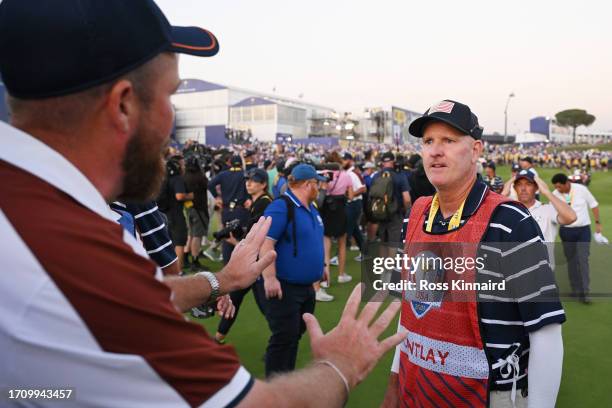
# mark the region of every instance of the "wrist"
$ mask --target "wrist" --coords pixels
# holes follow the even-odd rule
[[[233,283],[231,278],[230,280],[226,273],[223,269],[222,271],[215,273],[215,277],[216,277],[219,283],[219,290],[220,296],[224,295],[238,289]]]
[[[343,361],[343,359],[336,356],[329,356],[328,358],[322,357],[315,360],[315,364],[320,363],[325,364],[329,363],[335,366],[342,374],[345,380],[349,390],[350,390],[357,386],[361,381],[358,377],[354,371],[354,367],[351,361]]]
[[[214,302],[221,296],[220,287],[220,283],[217,276],[210,272],[199,272],[194,276],[199,276],[201,279],[206,280],[210,287],[210,294],[208,297],[207,302]]]
[[[336,375],[340,380],[344,389],[345,397],[343,407],[348,400],[350,393],[351,387],[348,379],[338,366],[329,360],[318,360],[313,363],[315,364],[325,366],[330,368]]]

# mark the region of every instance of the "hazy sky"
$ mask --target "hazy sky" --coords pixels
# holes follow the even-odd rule
[[[275,85],[279,95],[296,98],[302,92],[305,100],[344,111],[361,112],[367,107],[394,105],[421,112],[433,103],[446,98],[455,99],[470,105],[487,132],[504,131],[504,108],[508,94],[513,91],[516,95],[509,104],[508,133],[528,130],[530,117],[550,115],[567,108],[583,108],[598,117],[591,129],[612,131],[612,3],[605,0],[535,0],[527,1],[465,0],[461,1],[339,0],[280,1],[274,0],[156,0],[173,25],[198,25],[211,30],[218,38],[222,49],[215,58],[205,59],[181,56],[180,73],[183,78],[193,77],[248,89],[270,93]]]

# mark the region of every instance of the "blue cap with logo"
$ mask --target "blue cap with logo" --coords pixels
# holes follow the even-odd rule
[[[292,170],[291,175],[296,181],[305,180],[315,179],[319,181],[326,181],[327,179],[317,173],[315,169],[312,165],[304,164],[299,164]]]
[[[521,179],[526,179],[531,182],[535,184],[536,184],[535,179],[535,175],[532,171],[527,169],[528,170],[522,170],[517,174],[515,179],[515,183],[519,181]]]

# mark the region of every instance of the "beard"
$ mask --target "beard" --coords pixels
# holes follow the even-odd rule
[[[123,192],[119,195],[118,199],[124,202],[128,202],[139,203],[154,200],[158,194],[166,172],[162,152],[165,146],[152,146],[146,135],[156,130],[147,129],[141,124],[127,145],[122,167],[125,174],[123,182]]]

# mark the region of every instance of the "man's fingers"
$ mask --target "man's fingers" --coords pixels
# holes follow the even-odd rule
[[[272,217],[266,217],[257,231],[253,238],[252,244],[257,248],[258,252],[265,240],[272,223]]]
[[[276,257],[276,251],[272,250],[267,252],[264,256],[260,257],[258,261],[254,262],[251,266],[254,270],[258,276],[270,265],[275,261]]]
[[[368,326],[376,314],[383,302],[377,301],[368,302],[362,310],[357,320],[358,320]]]
[[[376,337],[380,336],[386,329],[393,320],[393,319],[397,313],[401,308],[401,302],[397,301],[392,302],[378,318],[371,327],[371,331],[374,335]]]
[[[349,319],[355,319],[358,309],[361,298],[361,294],[362,284],[360,283],[356,285],[346,303],[340,320]]]
[[[388,293],[387,291],[377,291],[374,295],[368,302],[361,312],[358,320],[368,325],[369,325],[372,320],[387,297]]]
[[[246,236],[243,241],[244,245],[248,245],[252,240],[255,235],[260,228],[263,222],[264,217],[263,216],[259,218],[259,219],[252,227],[249,232]]]
[[[402,333],[397,333],[385,339],[381,342],[380,341],[380,346],[383,354],[399,344],[408,336],[408,332],[400,332]]]
[[[309,313],[303,314],[303,319],[305,323],[308,332],[311,340],[311,343],[317,339],[321,338],[324,335],[320,326],[315,316]]]

